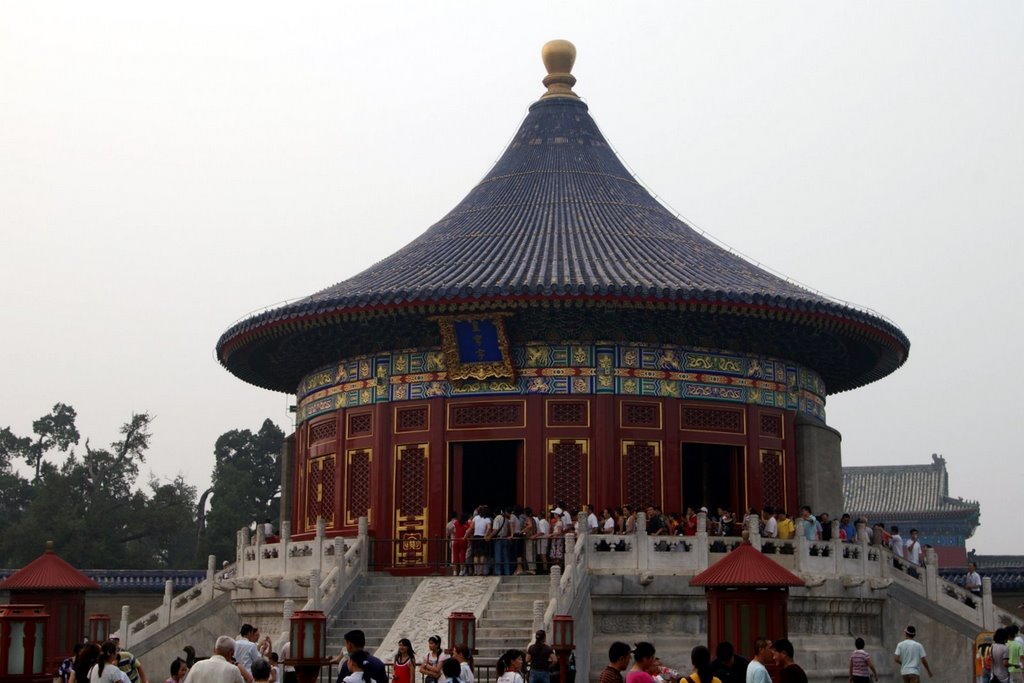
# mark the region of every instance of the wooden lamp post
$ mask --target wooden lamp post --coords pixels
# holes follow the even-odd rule
[[[45,652],[49,616],[42,605],[20,605],[0,605],[0,676],[0,680],[12,683],[49,683],[54,675],[47,670]]]
[[[574,618],[569,615],[554,615],[552,629],[552,647],[558,656],[559,662],[559,683],[567,683],[568,665],[570,653],[575,649]]]
[[[315,683],[322,666],[330,662],[326,652],[326,617],[321,610],[301,610],[295,612],[290,621],[291,649],[291,658],[286,664],[294,666],[299,683]]]
[[[460,645],[465,646],[474,654],[478,652],[476,645],[476,627],[475,614],[471,612],[451,612],[448,618],[448,654],[454,654],[455,647]]]
[[[110,637],[110,617],[106,614],[94,614],[89,617],[89,638],[90,642],[101,643]]]

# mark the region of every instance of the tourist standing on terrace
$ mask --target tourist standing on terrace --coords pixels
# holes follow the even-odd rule
[[[805,538],[809,541],[819,541],[821,538],[821,524],[813,515],[810,506],[805,505],[801,507],[801,516],[805,523],[803,529]]]
[[[918,530],[916,529],[911,529],[909,542],[906,545],[906,559],[910,562],[917,565],[921,565],[922,550],[922,546],[918,538]]]
[[[965,588],[975,595],[980,596],[982,592],[982,580],[980,575],[974,562],[969,562],[967,566],[967,573],[965,579]]]
[[[899,527],[894,525],[890,527],[890,549],[893,554],[901,559],[904,558],[904,553],[905,547],[904,540],[899,533]]]

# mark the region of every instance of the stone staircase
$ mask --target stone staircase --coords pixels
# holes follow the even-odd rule
[[[368,573],[363,578],[354,596],[346,606],[329,624],[327,638],[327,651],[333,656],[344,650],[344,633],[354,629],[361,629],[366,637],[366,649],[374,654],[420,582],[422,577],[397,577],[386,574]],[[389,662],[394,653],[384,653],[381,659]]]
[[[474,661],[479,665],[492,666],[507,649],[519,649],[524,651],[533,640],[533,603],[537,600],[543,601],[546,607],[548,602],[549,576],[520,575],[503,577],[479,621],[477,632],[477,654]]]

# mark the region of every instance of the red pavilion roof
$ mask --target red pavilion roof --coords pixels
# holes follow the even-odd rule
[[[693,578],[688,582],[692,586],[719,587],[768,587],[801,586],[805,585],[804,581],[748,544],[743,544],[731,552],[727,556]]]
[[[100,590],[100,585],[54,553],[52,542],[48,542],[46,552],[0,583],[0,590]]]

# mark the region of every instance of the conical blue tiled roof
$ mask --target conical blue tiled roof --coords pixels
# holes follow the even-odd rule
[[[227,330],[218,343],[218,357],[234,374],[257,385],[291,392],[304,373],[346,355],[344,327],[359,317],[435,312],[469,306],[500,307],[537,299],[586,301],[605,306],[656,304],[686,309],[700,316],[737,316],[776,323],[752,334],[785,337],[776,350],[789,357],[807,355],[806,362],[822,374],[831,393],[858,386],[890,373],[905,361],[910,342],[898,328],[880,317],[830,300],[764,270],[709,241],[661,205],[630,174],[608,144],[583,102],[570,94],[543,98],[534,104],[500,160],[453,210],[405,247],[357,275],[296,302],[249,318]],[[739,351],[736,332],[717,334],[721,322],[710,321],[702,340]],[[330,356],[311,352],[309,344],[330,344]],[[761,350],[771,350],[772,344],[756,343]],[[391,348],[383,338],[378,348]]]

